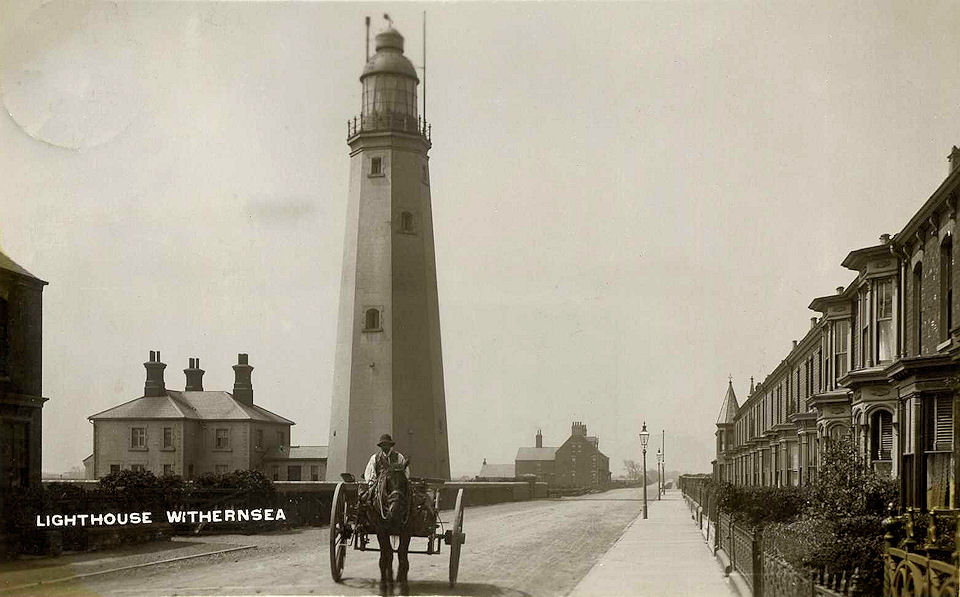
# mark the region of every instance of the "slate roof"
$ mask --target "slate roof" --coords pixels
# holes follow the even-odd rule
[[[734,423],[739,407],[735,393],[732,384],[732,379],[729,384],[717,422],[718,425],[728,423]]]
[[[533,447],[522,447],[518,449],[515,461],[551,461],[555,459],[555,455],[558,448],[556,447],[543,447],[539,448]]]
[[[493,478],[512,478],[516,475],[514,463],[506,464],[494,464],[484,463],[481,468],[479,475],[479,477]]]
[[[89,420],[146,419],[232,420],[245,420],[287,424],[291,425],[296,423],[256,405],[251,406],[243,404],[234,399],[230,393],[222,391],[183,391],[167,390],[167,396],[151,397],[143,396],[88,417]]]
[[[41,280],[22,267],[1,251],[0,252],[0,269],[6,270],[27,277],[46,283]]]

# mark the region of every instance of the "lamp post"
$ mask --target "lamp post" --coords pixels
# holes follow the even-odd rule
[[[661,465],[663,457],[662,451],[658,448],[657,456],[658,472],[658,502],[661,498],[662,492],[662,480]]]
[[[646,449],[649,437],[649,433],[646,428],[645,421],[641,431],[639,434],[643,452],[642,466],[643,474],[643,519],[647,519],[648,515],[647,500],[647,488],[646,465]]]

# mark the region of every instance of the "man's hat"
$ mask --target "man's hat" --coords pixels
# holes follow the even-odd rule
[[[377,445],[382,447],[386,445],[393,446],[395,443],[392,438],[389,434],[384,434],[380,436],[380,439]]]

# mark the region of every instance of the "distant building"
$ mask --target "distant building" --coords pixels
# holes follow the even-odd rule
[[[484,459],[479,473],[477,476],[478,479],[511,479],[517,477],[515,464],[511,463],[505,464],[495,464],[489,463]]]
[[[203,370],[199,368],[199,359],[191,358],[185,371],[186,383],[184,391],[166,389],[164,379],[165,364],[160,361],[160,352],[151,351],[149,361],[145,363],[146,378],[143,396],[89,417],[94,426],[94,448],[90,468],[94,479],[122,470],[150,471],[157,475],[178,475],[189,479],[204,473],[222,474],[238,470],[258,470],[275,480],[321,480],[325,474],[326,446],[289,446],[292,422],[253,403],[252,370],[246,354],[238,354],[233,392],[204,390],[202,383]]]
[[[580,422],[573,422],[571,429],[571,436],[559,447],[543,447],[542,431],[537,431],[535,447],[522,447],[518,449],[515,465],[517,476],[526,475],[535,475],[539,481],[544,481],[551,485],[566,487],[598,487],[610,482],[609,458],[599,450],[599,439],[595,436],[587,436],[587,426]]]
[[[7,495],[10,489],[40,484],[41,475],[41,446],[42,408],[46,399],[42,394],[42,291],[47,282],[39,280],[0,251],[0,495]]]
[[[542,431],[538,429],[535,439],[535,447],[519,447],[515,460],[515,467],[516,475],[535,475],[538,481],[545,482],[551,485],[555,485],[555,465],[556,447],[543,447]]]

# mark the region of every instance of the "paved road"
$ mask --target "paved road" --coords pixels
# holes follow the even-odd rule
[[[465,509],[464,529],[468,537],[462,551],[458,586],[452,590],[447,586],[448,555],[411,555],[409,594],[504,596],[541,595],[566,595],[580,581],[641,511],[640,490],[624,489],[573,499],[513,503]],[[217,536],[217,543],[256,544],[257,549],[122,572],[43,587],[43,595],[111,595],[118,596],[165,595],[341,595],[377,594],[378,590],[377,553],[348,551],[342,584],[330,580],[326,529],[313,528],[256,536]],[[37,587],[17,595],[39,594]]]

